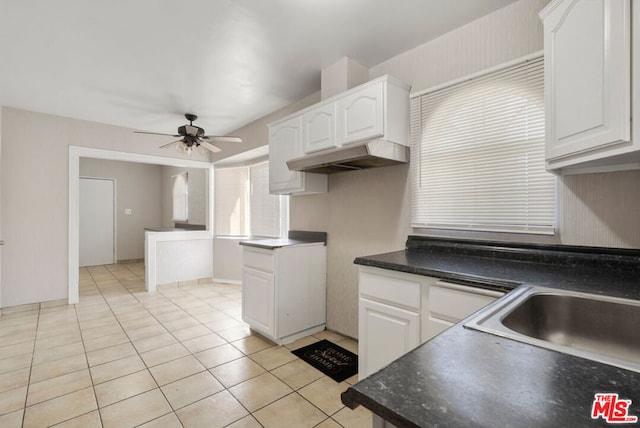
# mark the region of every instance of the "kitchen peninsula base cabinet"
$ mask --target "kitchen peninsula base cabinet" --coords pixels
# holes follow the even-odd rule
[[[243,246],[242,303],[242,318],[254,330],[280,345],[289,343],[301,338],[324,330],[326,321],[326,246],[322,243],[308,243],[269,249]]]
[[[431,277],[366,266],[360,266],[359,274],[359,380],[363,379],[495,300],[505,293],[456,284]],[[372,428],[394,428],[394,425],[373,414]]]
[[[362,267],[359,273],[359,378],[363,378],[373,373],[417,346],[422,342],[420,334],[420,318],[422,289],[428,287],[430,278],[398,273],[390,274],[381,269]]]
[[[502,292],[451,283],[437,278],[366,266],[360,266],[359,271],[359,378],[363,379],[463,319],[502,296]]]

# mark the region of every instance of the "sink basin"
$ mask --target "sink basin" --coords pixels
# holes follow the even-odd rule
[[[537,346],[640,372],[640,301],[616,298],[540,287],[529,287],[520,289],[478,312],[466,323],[465,327],[485,332]]]

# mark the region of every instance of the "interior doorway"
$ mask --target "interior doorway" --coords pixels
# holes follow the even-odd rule
[[[107,150],[87,147],[69,146],[69,219],[68,234],[68,274],[69,304],[79,303],[79,204],[80,158],[106,159],[113,160],[192,168],[207,169],[206,224],[213,240],[213,233],[211,229],[213,223],[213,210],[209,206],[213,200],[213,166],[211,162],[152,155]]]
[[[115,248],[115,180],[111,179],[81,177],[79,184],[79,267],[115,264],[116,259]]]

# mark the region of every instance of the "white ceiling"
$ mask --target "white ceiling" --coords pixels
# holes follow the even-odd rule
[[[205,128],[208,134],[224,134],[320,89],[320,70],[346,55],[370,67],[510,3],[515,0],[54,0],[0,0],[0,105],[8,106],[149,131],[172,133],[184,122],[183,113],[192,112],[200,116],[197,124]]]

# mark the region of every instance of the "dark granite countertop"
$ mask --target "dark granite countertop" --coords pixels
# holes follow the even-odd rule
[[[522,284],[536,285],[554,288],[566,289],[625,298],[640,299],[640,251],[632,250],[597,249],[568,246],[563,254],[562,246],[523,245],[517,252],[514,248],[503,247],[476,248],[472,251],[459,245],[455,248],[448,248],[441,244],[447,240],[437,239],[438,245],[428,245],[411,248],[412,242],[406,250],[357,258],[354,263],[359,265],[370,266],[414,274],[430,276],[485,288],[509,291]]]
[[[288,238],[273,238],[255,239],[240,241],[240,245],[265,249],[271,250],[283,247],[316,244],[320,243],[326,245],[327,237],[326,232],[291,231],[288,231]]]
[[[362,405],[399,427],[461,426],[488,427],[529,427],[606,426],[605,421],[590,419],[595,392],[615,392],[623,399],[631,399],[630,415],[640,416],[640,373],[545,349],[463,327],[462,321],[384,368],[352,386],[342,396],[343,403],[352,408]],[[406,250],[355,259],[357,264],[441,278],[466,284],[505,290],[524,284],[545,286],[640,300],[640,251],[561,246],[523,245],[432,239],[409,237]]]

